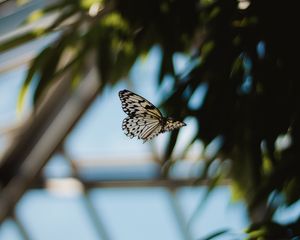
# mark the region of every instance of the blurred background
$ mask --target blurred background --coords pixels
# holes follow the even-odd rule
[[[0,8],[0,240],[59,239],[99,239],[103,240],[166,239],[178,240],[209,239],[300,239],[299,136],[299,75],[297,69],[299,44],[295,34],[299,28],[294,3],[275,3],[271,1],[237,0],[224,1],[218,0],[153,0],[149,1],[127,0],[57,0],[53,1],[31,0],[1,0]],[[128,89],[144,97],[160,108],[165,115],[184,120],[187,126],[182,129],[162,134],[147,143],[126,137],[121,128],[125,114],[122,110],[118,91]]]

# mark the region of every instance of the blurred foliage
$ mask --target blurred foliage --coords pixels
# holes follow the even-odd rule
[[[62,74],[71,69],[75,80],[80,78],[84,60],[93,56],[101,77],[101,85],[113,84],[128,73],[130,68],[138,57],[145,54],[155,45],[159,45],[163,54],[157,84],[162,84],[166,75],[173,76],[174,88],[165,93],[169,96],[162,105],[169,114],[179,118],[192,117],[198,122],[198,131],[186,150],[200,139],[206,147],[214,143],[217,147],[217,151],[206,159],[207,166],[202,178],[211,177],[214,185],[220,178],[230,176],[233,180],[233,194],[244,200],[249,207],[250,216],[255,224],[248,231],[250,239],[289,239],[299,234],[300,224],[298,220],[287,225],[272,222],[275,210],[280,206],[290,206],[299,200],[300,194],[300,120],[299,109],[300,85],[298,69],[299,43],[297,35],[299,19],[295,0],[287,2],[266,0],[188,0],[116,0],[112,1],[96,0],[62,0],[32,14],[27,23],[38,21],[45,16],[52,15],[54,19],[51,25],[42,28],[30,30],[8,40],[0,45],[0,52],[6,51],[38,38],[44,37],[54,33],[59,33],[53,44],[41,51],[31,63],[19,100],[21,106],[29,86],[35,82],[34,102],[36,102],[58,78]],[[173,62],[173,55],[179,51],[189,56],[190,62],[185,75],[175,74]],[[178,133],[174,131],[171,136],[165,154],[165,161],[169,169],[174,161],[172,155]],[[189,104],[191,98],[204,84],[207,88],[203,102],[196,107]],[[219,169],[214,177],[208,174],[209,166],[219,160]],[[231,167],[230,171],[223,165],[229,161]],[[279,198],[283,201],[272,201]]]

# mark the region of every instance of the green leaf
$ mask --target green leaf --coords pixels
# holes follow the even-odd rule
[[[77,40],[76,35],[77,37],[76,29],[74,29],[74,30],[63,35],[61,37],[57,42],[52,45],[51,50],[47,56],[47,58],[43,62],[40,71],[40,78],[34,93],[33,100],[34,106],[44,91],[53,80],[55,79],[57,70],[58,64],[65,49]]]
[[[171,136],[170,136],[168,144],[166,148],[166,150],[164,156],[164,161],[166,161],[170,159],[173,151],[174,150],[177,139],[179,132],[178,130],[175,130],[171,132]]]
[[[109,37],[105,34],[102,34],[99,40],[100,40],[102,44],[99,45],[97,51],[97,63],[98,71],[101,77],[101,80],[105,82],[108,82],[110,78],[110,75],[112,70],[113,60],[113,56],[110,45],[110,41]]]
[[[26,95],[29,89],[29,87],[34,76],[39,70],[45,58],[49,53],[51,49],[49,46],[42,51],[40,53],[32,62],[31,65],[28,70],[27,75],[24,81],[19,94],[17,104],[17,112],[20,112],[22,109]]]
[[[239,74],[239,75],[243,75],[244,74],[243,63],[243,59],[241,57],[237,57],[233,63],[230,75],[230,77],[232,77]]]
[[[69,5],[75,6],[74,2],[68,1],[70,0],[66,0],[62,1],[63,0],[59,1],[57,2],[59,3],[53,4],[52,4],[44,8],[43,11],[45,13],[49,13],[54,11],[61,10]]]
[[[26,18],[25,24],[35,22],[33,21],[37,21],[39,20],[44,16],[44,12],[43,11],[39,9],[40,10],[37,10],[31,13],[27,19]]]
[[[73,59],[68,62],[65,66],[59,69],[55,72],[54,77],[57,78],[64,74],[65,72],[75,65],[76,65],[76,67],[80,68],[81,65],[79,64],[82,64],[84,56],[86,52],[87,48],[85,48],[83,47]]]
[[[3,52],[19,46],[26,43],[31,41],[43,35],[43,34],[39,33],[41,32],[35,31],[30,31],[32,32],[27,32],[23,34],[10,38],[4,42],[0,44],[0,52]]]
[[[52,30],[59,26],[61,24],[66,20],[71,17],[76,13],[79,11],[77,9],[73,7],[68,7],[70,8],[67,8],[63,11],[62,12],[55,20],[45,31],[47,31],[47,32]]]
[[[36,88],[33,97],[33,102],[35,106],[37,102],[42,94],[49,84],[54,78],[54,74],[56,70],[59,59],[62,53],[63,52],[59,50],[61,49],[52,49],[52,51],[49,55],[49,56],[45,62],[45,63],[41,68],[40,74],[41,74]]]
[[[163,82],[164,76],[169,73],[170,74],[174,76],[175,74],[173,63],[173,58],[172,60],[173,52],[166,50],[162,52],[162,61],[160,67],[158,81],[159,79],[159,85]]]
[[[300,178],[298,177],[294,177],[296,178],[291,179],[286,185],[285,189],[286,201],[288,205],[290,205],[298,201],[300,197]]]
[[[231,230],[227,229],[222,229],[224,230],[219,230],[203,238],[199,239],[200,240],[211,240],[224,234],[229,232]]]

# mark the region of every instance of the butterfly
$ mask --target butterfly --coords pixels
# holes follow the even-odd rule
[[[164,117],[160,111],[154,105],[144,98],[128,90],[123,90],[119,92],[119,96],[121,101],[123,111],[128,115],[123,121],[122,125],[122,129],[127,136],[131,138],[138,136],[137,137],[145,142],[153,138],[159,134],[167,131],[171,131],[187,125],[184,122],[178,121],[168,117]]]

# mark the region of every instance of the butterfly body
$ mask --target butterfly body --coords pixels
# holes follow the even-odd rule
[[[154,105],[144,98],[128,90],[123,90],[119,92],[119,96],[121,100],[123,111],[129,116],[124,119],[122,124],[122,128],[124,132],[128,137],[132,138],[136,136],[141,139],[145,142],[151,139],[159,134],[167,131],[171,131],[186,125],[184,122],[174,120],[168,117],[164,117],[159,110]]]

